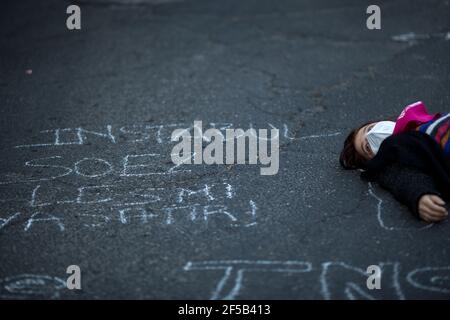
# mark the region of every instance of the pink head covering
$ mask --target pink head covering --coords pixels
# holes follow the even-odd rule
[[[413,130],[418,126],[429,121],[436,119],[440,117],[440,113],[432,114],[434,115],[429,114],[423,102],[419,101],[405,107],[397,119],[396,124],[394,128],[393,134],[395,134],[411,130]]]

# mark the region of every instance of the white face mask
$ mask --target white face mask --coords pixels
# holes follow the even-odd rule
[[[368,142],[373,153],[376,154],[378,151],[382,142],[393,133],[395,125],[395,122],[389,121],[383,121],[376,123],[372,128],[366,135]]]

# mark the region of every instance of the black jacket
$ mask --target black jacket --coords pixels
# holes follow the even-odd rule
[[[402,203],[408,206],[414,215],[418,216],[418,202],[421,196],[425,194],[435,194],[446,200],[450,197],[450,157],[445,155],[438,143],[428,135],[420,132],[411,131],[389,137],[382,143],[376,156],[365,164],[365,171],[361,174],[362,178],[371,181],[376,181],[384,188],[391,192],[396,199]]]

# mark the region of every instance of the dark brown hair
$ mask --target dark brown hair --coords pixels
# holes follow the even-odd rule
[[[340,154],[339,160],[341,165],[344,169],[356,169],[363,168],[366,160],[362,156],[358,154],[354,145],[354,141],[357,133],[363,127],[372,123],[377,122],[378,121],[369,121],[354,129],[350,133],[345,140],[343,149]]]

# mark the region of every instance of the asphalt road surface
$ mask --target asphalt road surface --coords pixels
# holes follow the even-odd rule
[[[422,99],[431,111],[450,111],[450,1],[377,1],[381,9],[381,30],[366,29],[368,2],[357,0],[334,1],[202,0],[88,0],[76,2],[81,9],[81,30],[66,29],[66,9],[71,1],[45,1],[2,1],[0,13],[0,298],[88,299],[93,298],[168,299],[381,299],[450,299],[450,223],[427,225],[419,221],[377,185],[369,185],[355,172],[341,170],[337,158],[347,131],[368,120],[396,117],[405,105]],[[260,165],[174,165],[170,159],[172,130],[192,127],[194,120],[202,120],[204,128],[278,128],[280,143],[280,167],[277,175],[260,176]],[[369,290],[366,286],[368,265],[377,265],[382,269],[381,289]],[[66,289],[67,266],[80,266],[82,290]]]

